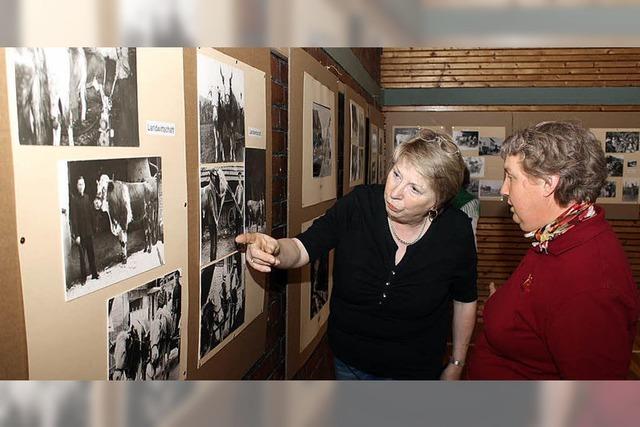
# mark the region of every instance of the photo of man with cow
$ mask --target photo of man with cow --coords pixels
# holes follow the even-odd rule
[[[157,157],[115,159],[60,162],[60,193],[62,220],[62,235],[65,281],[65,298],[70,300],[118,282],[164,264],[164,249],[162,211],[161,159]],[[87,257],[91,275],[90,279],[84,262]]]
[[[201,211],[201,267],[220,259],[236,251],[235,236],[244,233],[245,206],[244,201],[244,165],[223,165],[219,167],[201,167],[201,187],[200,191]]]
[[[214,349],[228,336],[244,323],[245,317],[245,296],[244,265],[243,254],[238,251],[223,259],[202,269],[200,286],[200,338],[199,351],[200,361]]]
[[[180,305],[180,299],[176,299],[175,288],[179,286],[180,271],[177,270],[137,288],[110,299],[107,304],[108,320],[108,347],[109,351],[108,380],[179,380],[180,330],[177,326],[176,307]]]
[[[11,49],[10,57],[13,62],[19,140],[21,145],[116,146],[139,146],[137,87],[137,64],[136,48],[21,48]]]

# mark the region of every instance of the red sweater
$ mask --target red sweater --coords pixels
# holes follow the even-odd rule
[[[604,218],[604,211],[598,207],[596,216],[579,224],[549,243],[548,254],[541,253],[538,248],[531,248],[507,282],[487,301],[484,311],[484,332],[477,337],[468,365],[468,379],[519,379],[623,379],[627,377],[637,320],[640,313],[640,298],[625,254],[613,231]]]

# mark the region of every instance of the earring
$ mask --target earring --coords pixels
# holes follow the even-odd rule
[[[433,222],[436,218],[438,215],[438,210],[434,208],[433,208],[429,210],[428,209],[426,217],[428,218],[430,222]]]

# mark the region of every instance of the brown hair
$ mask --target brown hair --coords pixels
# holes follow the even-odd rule
[[[523,170],[528,175],[545,180],[551,175],[559,175],[559,182],[555,190],[554,197],[559,206],[567,206],[571,201],[579,202],[588,201],[595,202],[607,177],[607,171],[604,153],[601,145],[592,133],[581,124],[577,122],[567,121],[549,121],[539,123],[523,130],[518,131],[506,139],[501,150],[501,158],[517,155],[521,156]]]
[[[393,160],[395,164],[404,159],[414,166],[418,172],[426,179],[436,196],[436,210],[455,197],[462,185],[465,164],[458,148],[449,135],[428,129],[421,129],[416,137],[399,145],[394,151]]]

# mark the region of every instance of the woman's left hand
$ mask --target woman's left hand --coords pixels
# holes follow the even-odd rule
[[[447,381],[455,381],[460,380],[463,369],[461,366],[457,366],[452,364],[448,364],[444,370],[441,375],[440,380]]]

